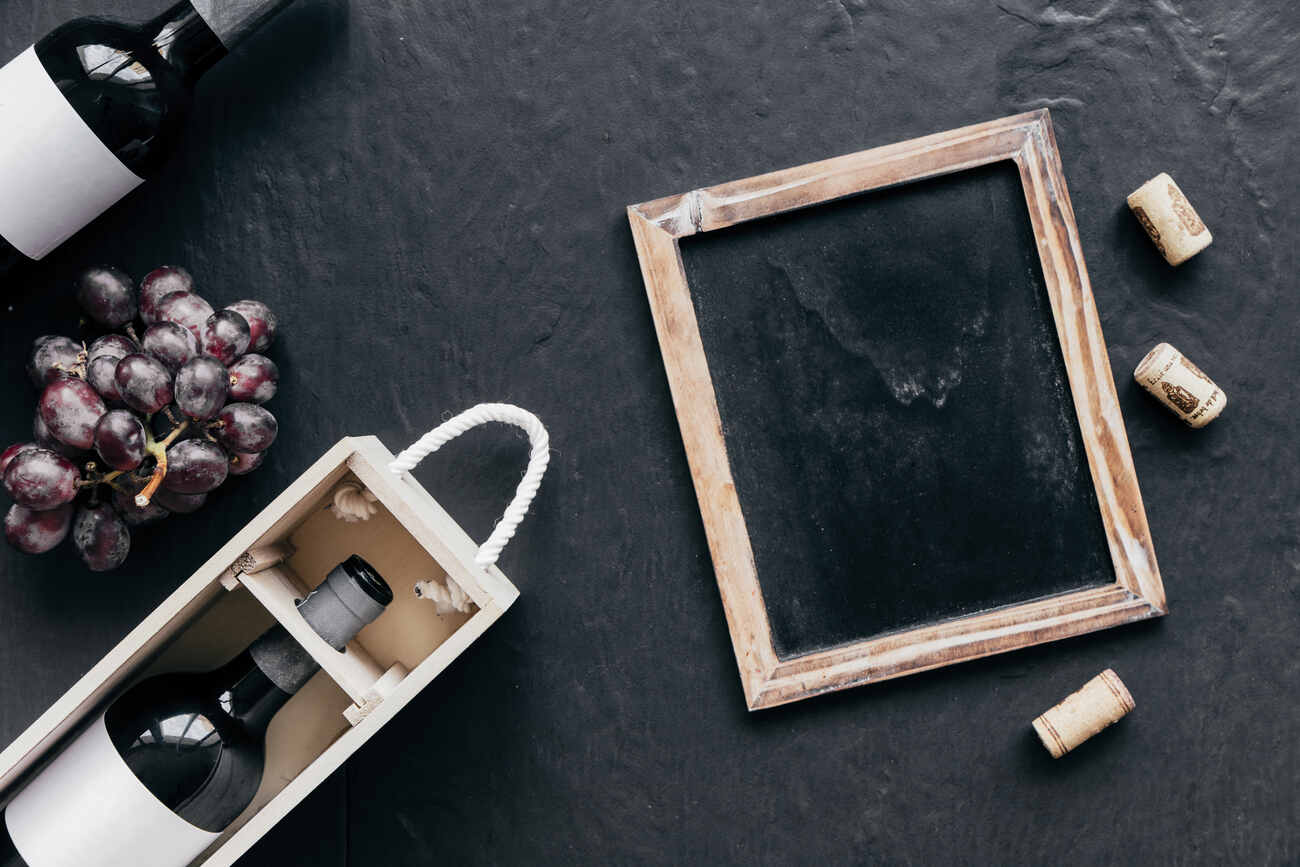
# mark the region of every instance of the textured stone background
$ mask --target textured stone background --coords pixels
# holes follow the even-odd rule
[[[247,865],[591,862],[1144,863],[1294,863],[1300,856],[1296,698],[1300,691],[1300,472],[1297,468],[1296,187],[1300,8],[1289,2],[910,3],[893,0],[626,3],[303,0],[203,84],[187,154],[8,294],[0,313],[0,440],[25,438],[34,399],[20,371],[25,346],[36,334],[73,327],[66,278],[80,263],[109,258],[137,275],[158,262],[187,263],[214,300],[263,296],[283,314],[281,436],[268,465],[198,514],[141,538],[126,570],[105,579],[85,574],[70,551],[36,560],[0,552],[0,742],[10,741],[215,549],[341,435],[372,432],[397,449],[445,414],[482,399],[512,400],[536,410],[550,427],[557,453],[533,515],[501,561],[525,596],[495,628],[246,856]],[[1173,612],[1165,619],[751,715],[745,709],[623,208],[633,202],[1040,106],[1050,105]],[[524,442],[500,431],[457,444],[417,474],[474,535],[485,535],[523,466]],[[1109,664],[1124,675],[1139,703],[1130,720],[1056,764],[1033,741],[1027,720]],[[1229,391],[1227,413],[1203,432],[1186,431],[1135,388],[1129,371],[1158,339],[1177,344]],[[1165,267],[1124,207],[1124,195],[1161,169],[1174,174],[1215,234],[1214,246],[1180,270]],[[62,19],[91,12],[152,15],[157,0],[2,0],[0,54],[9,58]]]

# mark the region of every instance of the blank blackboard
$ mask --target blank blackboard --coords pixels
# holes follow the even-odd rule
[[[1116,581],[1075,412],[1019,172],[1006,161],[682,238],[680,249],[716,397],[729,462],[749,536],[777,657],[784,659],[923,624]]]

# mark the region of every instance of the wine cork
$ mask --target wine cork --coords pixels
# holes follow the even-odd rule
[[[1134,379],[1192,428],[1201,428],[1219,416],[1227,403],[1226,393],[1194,364],[1168,343],[1160,343],[1145,356],[1134,371]]]
[[[1135,707],[1135,701],[1114,670],[1106,669],[1064,700],[1034,720],[1032,724],[1041,741],[1054,758],[1059,758],[1124,716]]]
[[[1127,203],[1155,245],[1170,265],[1177,266],[1209,246],[1212,236],[1181,190],[1168,174],[1161,173],[1144,184],[1127,197]]]

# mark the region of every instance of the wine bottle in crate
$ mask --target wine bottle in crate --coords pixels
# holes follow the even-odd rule
[[[9,803],[0,820],[0,867],[65,867],[96,864],[141,867],[183,867],[208,848],[251,803],[262,781],[266,732],[275,714],[319,671],[319,665],[282,625],[275,625],[224,665],[208,672],[163,674],[145,679],[123,692]],[[355,554],[334,568],[320,587],[296,606],[304,621],[338,652],[393,601],[392,591],[376,570]]]

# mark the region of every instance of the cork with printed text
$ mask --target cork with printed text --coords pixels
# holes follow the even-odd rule
[[[1161,173],[1144,184],[1127,197],[1128,205],[1159,251],[1170,265],[1177,266],[1206,248],[1212,242],[1212,235],[1179,187],[1167,173]]]
[[[1192,428],[1202,428],[1221,414],[1227,402],[1225,392],[1198,367],[1168,343],[1160,343],[1147,354],[1134,371],[1135,380]]]

